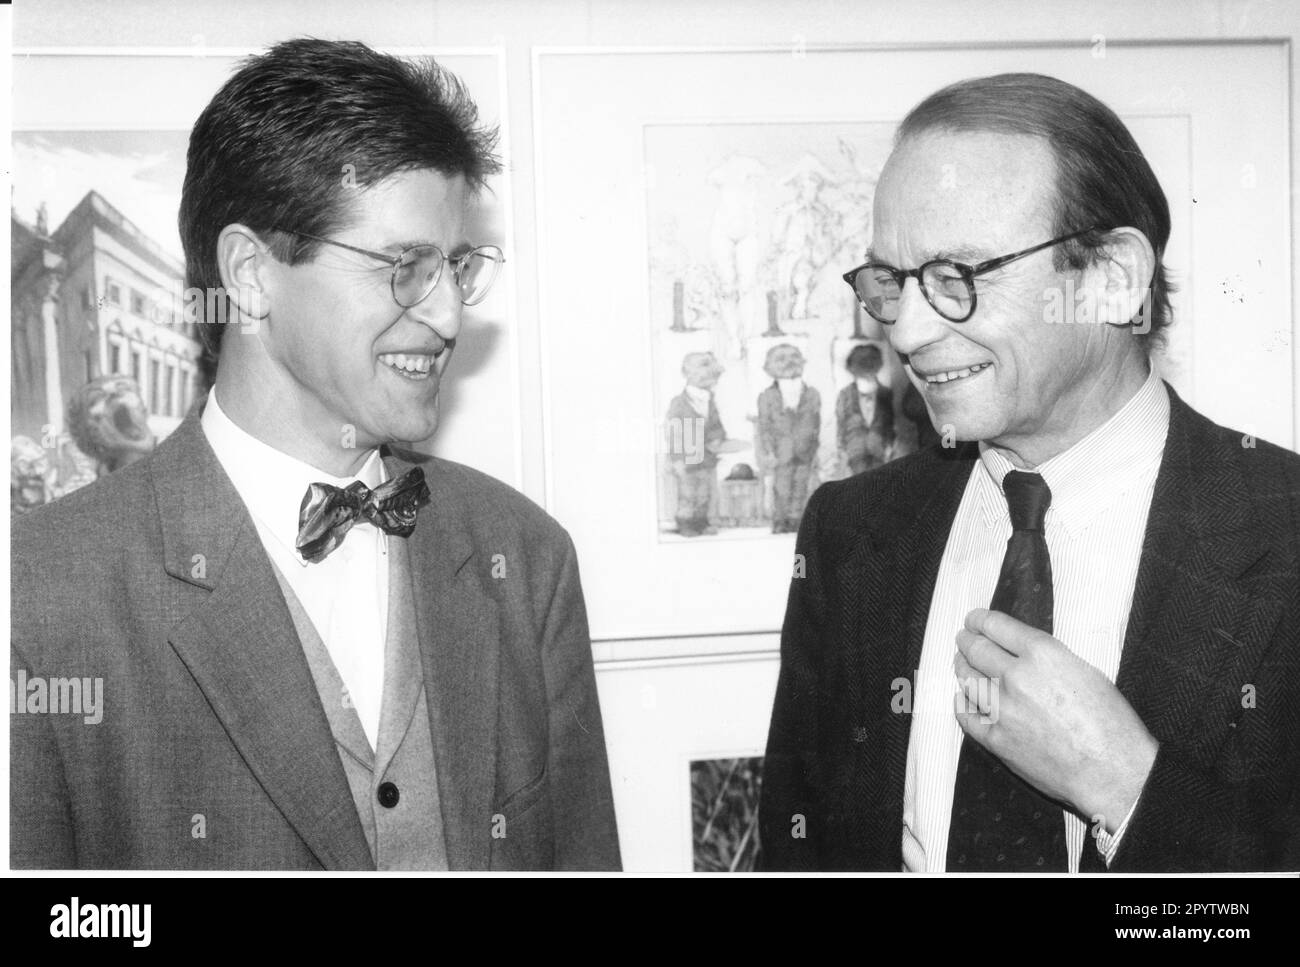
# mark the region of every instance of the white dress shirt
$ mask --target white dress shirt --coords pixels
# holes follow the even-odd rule
[[[711,391],[686,384],[684,388],[686,397],[695,412],[701,417],[708,417],[710,404],[713,395]]]
[[[791,410],[797,410],[801,401],[804,385],[803,377],[795,377],[791,378],[781,378],[776,380],[782,399],[785,408]]]
[[[877,402],[876,390],[865,392],[859,389],[858,398],[858,403],[859,411],[865,424],[869,428],[872,426],[876,412]]]
[[[1053,576],[1053,635],[1113,682],[1118,672],[1151,501],[1169,424],[1169,394],[1154,371],[1139,390],[1112,418],[1073,446],[1034,469],[1043,476],[1052,494],[1044,525]],[[1001,481],[1014,466],[1000,453],[981,444],[981,457],[974,467],[953,522],[937,576],[917,673],[905,779],[903,845],[904,868],[909,871],[944,872],[956,776],[963,733],[953,714],[958,685],[953,666],[957,634],[970,610],[990,605],[1012,527]],[[1077,873],[1088,827],[1068,810],[1065,815],[1069,870]],[[1096,845],[1109,865],[1133,809],[1113,835],[1100,834]]]
[[[342,488],[358,479],[373,489],[388,478],[377,448],[371,451],[356,477],[337,478],[267,445],[238,426],[221,410],[215,387],[209,396],[200,422],[209,443],[248,509],[267,554],[292,588],[322,639],[373,749],[377,744],[382,697],[388,602],[387,534],[366,521],[357,522],[336,549],[319,563],[308,563],[296,549],[299,509],[311,483],[327,483]]]

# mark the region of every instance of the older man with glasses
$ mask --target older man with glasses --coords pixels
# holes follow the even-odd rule
[[[821,486],[809,503],[797,543],[805,569],[791,584],[760,807],[768,868],[991,872],[1295,870],[1300,860],[1300,456],[1209,422],[1157,376],[1150,357],[1171,317],[1163,255],[1171,227],[1167,201],[1142,152],[1115,113],[1085,92],[1053,78],[1019,73],[956,83],[925,99],[903,122],[877,187],[868,261],[844,275],[865,310],[881,323],[948,447],[938,444],[866,474]]]
[[[192,130],[180,216],[189,286],[220,294],[233,326],[205,318],[201,334],[216,365],[215,388],[151,457],[25,519],[14,531],[13,654],[16,682],[102,682],[101,720],[41,713],[12,717],[10,862],[14,867],[352,869],[612,869],[620,861],[583,598],[573,546],[562,527],[516,491],[467,467],[402,449],[435,432],[440,386],[461,329],[463,309],[484,299],[504,260],[499,248],[468,237],[468,212],[486,178],[498,169],[494,142],[459,80],[432,63],[405,62],[358,44],[296,39],[249,60],[217,93]]]

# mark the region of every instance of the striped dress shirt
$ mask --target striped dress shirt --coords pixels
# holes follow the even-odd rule
[[[1135,395],[1111,418],[1073,446],[1036,467],[1053,493],[1044,526],[1053,571],[1053,635],[1114,683],[1118,671],[1152,496],[1169,426],[1169,397],[1163,383],[1153,371]],[[953,664],[956,634],[972,609],[989,606],[1012,529],[1001,480],[1014,466],[1000,452],[981,444],[981,458],[975,465],[957,511],[938,572],[916,676],[904,791],[903,853],[905,871],[942,873],[945,867],[956,774],[963,734],[953,712],[958,691]],[[1068,810],[1064,814],[1069,871],[1077,872],[1089,828]],[[1113,835],[1099,834],[1097,845],[1108,864],[1128,823],[1127,817]]]

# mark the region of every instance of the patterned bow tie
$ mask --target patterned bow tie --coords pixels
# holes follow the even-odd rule
[[[421,468],[416,467],[372,490],[358,480],[344,488],[322,483],[311,483],[301,503],[296,547],[306,560],[317,564],[339,546],[348,532],[359,519],[370,523],[387,533],[407,538],[415,528],[418,509],[430,501],[430,493]]]

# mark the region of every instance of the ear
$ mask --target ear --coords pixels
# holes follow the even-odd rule
[[[240,317],[241,329],[245,319],[261,321],[269,317],[271,304],[264,262],[273,257],[264,242],[247,226],[236,223],[224,227],[217,242],[217,258],[222,284],[228,298]]]
[[[1122,227],[1108,232],[1100,260],[1086,270],[1091,277],[1088,281],[1096,295],[1096,322],[1122,327],[1135,323],[1140,332],[1144,324],[1149,327],[1151,284],[1156,266],[1156,258],[1151,243],[1140,230],[1130,227]]]

